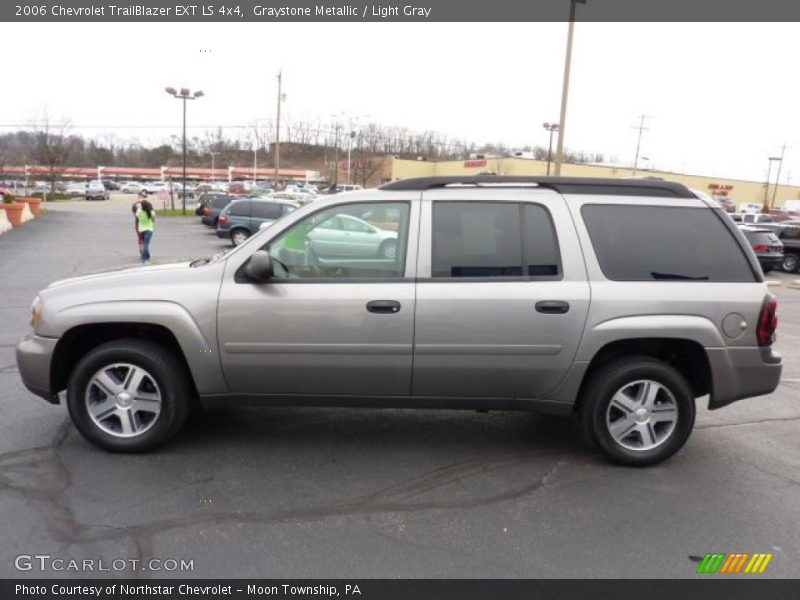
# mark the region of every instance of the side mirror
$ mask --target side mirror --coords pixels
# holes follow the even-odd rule
[[[260,250],[253,253],[245,269],[245,274],[250,280],[258,282],[265,282],[272,278],[274,273],[273,264],[269,251]]]

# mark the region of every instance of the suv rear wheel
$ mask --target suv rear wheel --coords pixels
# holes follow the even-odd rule
[[[695,417],[695,400],[690,386],[682,374],[669,364],[646,356],[632,356],[615,360],[597,370],[586,383],[579,403],[580,419],[585,436],[607,458],[613,462],[631,466],[647,466],[666,460],[685,444],[693,428]]]
[[[250,236],[249,232],[247,230],[240,228],[233,230],[230,235],[231,241],[234,246],[238,246],[245,242]]]
[[[88,352],[78,363],[70,374],[67,387],[67,404],[70,415],[76,427],[87,440],[107,450],[119,452],[144,452],[152,450],[163,444],[182,427],[188,415],[190,404],[190,387],[185,369],[172,353],[154,343],[136,339],[125,339],[108,342]]]

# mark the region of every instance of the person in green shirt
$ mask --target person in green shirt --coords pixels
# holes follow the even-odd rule
[[[138,225],[138,231],[141,237],[142,241],[140,250],[141,260],[143,264],[147,264],[150,260],[150,255],[149,246],[153,235],[154,229],[155,211],[151,203],[145,199],[142,199],[139,207],[135,213]]]

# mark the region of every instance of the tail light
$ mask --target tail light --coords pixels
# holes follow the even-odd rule
[[[753,251],[758,252],[767,252],[771,249],[768,245],[764,244],[757,244],[752,246]]]
[[[758,324],[756,333],[759,346],[768,346],[773,343],[778,323],[778,319],[776,314],[777,308],[777,298],[773,295],[766,296],[761,309],[758,320]]]
[[[224,215],[220,215],[218,219],[218,225],[223,226],[221,225],[225,225],[228,221],[228,217]]]
[[[209,207],[205,206],[202,210],[202,214],[207,217],[210,213],[210,211]]]

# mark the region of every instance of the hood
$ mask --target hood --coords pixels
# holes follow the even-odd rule
[[[174,263],[143,266],[139,265],[134,265],[113,269],[106,270],[90,274],[55,281],[48,285],[47,289],[58,287],[66,285],[113,277],[152,273],[164,271],[184,270],[189,268],[191,261]]]

